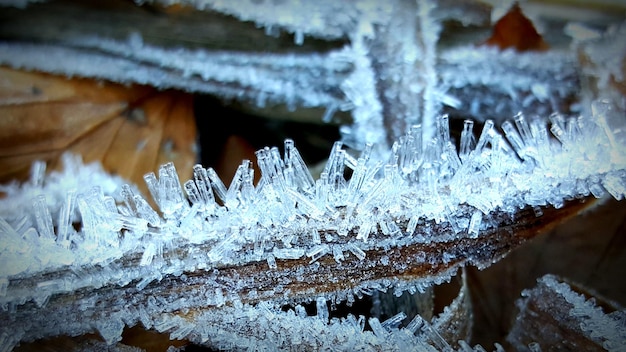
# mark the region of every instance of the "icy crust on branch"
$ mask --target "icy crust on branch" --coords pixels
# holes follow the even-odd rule
[[[391,15],[393,6],[398,6],[398,1],[377,2],[368,0],[356,0],[345,2],[340,2],[329,0],[323,0],[311,2],[303,1],[263,1],[245,0],[241,1],[207,0],[135,0],[137,4],[154,3],[165,5],[189,5],[203,11],[215,11],[233,16],[243,21],[251,21],[271,32],[277,28],[281,28],[294,33],[294,37],[304,39],[305,35],[328,39],[335,39],[349,36],[357,32],[373,36],[375,25],[395,20]],[[483,6],[469,2],[460,3],[455,1],[439,0],[427,2],[438,8],[436,14],[438,19],[454,19],[462,21],[465,25],[476,24],[484,24],[488,19],[488,13]]]
[[[546,52],[519,52],[511,49],[503,51],[496,47],[463,46],[442,51],[439,55],[438,71],[441,82],[441,89],[445,90],[452,100],[449,105],[475,119],[480,119],[484,116],[510,116],[521,110],[529,114],[546,115],[553,111],[575,111],[578,107],[569,105],[580,95],[581,83],[579,78],[581,66],[573,52],[554,50]]]
[[[11,336],[0,330],[0,347],[3,342],[15,343],[22,339],[29,340],[62,334],[77,335],[96,328],[107,344],[113,345],[120,340],[124,327],[141,324],[144,328],[167,334],[173,339],[183,339],[222,351],[326,351],[457,351],[451,344],[456,345],[457,340],[451,337],[464,335],[465,326],[456,326],[454,320],[467,317],[470,307],[467,284],[464,280],[459,294],[452,304],[430,322],[426,321],[418,314],[411,318],[401,312],[385,320],[359,315],[336,316],[334,305],[338,303],[324,295],[313,296],[309,301],[314,307],[314,312],[309,312],[304,303],[282,306],[275,302],[261,301],[256,304],[243,303],[236,298],[229,304],[224,304],[225,298],[236,294],[210,290],[207,285],[194,285],[190,278],[184,280],[185,289],[173,288],[178,291],[176,295],[156,294],[163,288],[148,289],[129,293],[123,297],[109,298],[110,291],[101,295],[91,292],[59,305],[41,307],[36,313],[20,311],[2,322],[11,327]],[[207,309],[199,308],[198,301],[222,298],[217,308]],[[478,345],[472,349],[465,341],[459,341],[458,351],[486,351]],[[62,317],[63,323],[58,323],[54,317]]]
[[[321,38],[332,39],[341,38],[356,31],[366,32],[373,34],[373,25],[389,19],[388,15],[393,4],[389,2],[374,2],[367,0],[359,0],[347,2],[338,2],[330,0],[324,0],[312,2],[302,1],[245,1],[201,0],[135,0],[139,4],[150,2],[159,3],[165,5],[172,5],[176,4],[189,5],[200,10],[210,10],[231,15],[243,21],[250,21],[264,27],[271,32],[272,27],[283,28],[293,33],[295,37],[304,40],[304,34]]]
[[[292,110],[297,107],[338,106],[345,103],[345,98],[338,87],[353,69],[353,50],[349,47],[326,54],[279,54],[257,53],[180,49],[166,49],[145,44],[140,34],[134,33],[125,42],[93,36],[74,38],[70,41],[72,48],[51,44],[40,45],[0,43],[0,61],[21,69],[37,69],[64,75],[101,78],[123,83],[138,83],[164,88],[175,88],[193,92],[211,93],[227,99],[241,99],[250,101],[260,107],[272,104],[284,103]],[[63,57],[73,57],[71,68]],[[47,60],[36,53],[45,50]]]
[[[0,302],[24,302],[39,296],[43,302],[50,294],[112,283],[125,284],[139,278],[150,281],[167,274],[177,274],[189,270],[264,261],[275,269],[277,259],[306,259],[313,263],[327,256],[341,263],[348,255],[363,259],[367,250],[463,238],[479,238],[481,232],[494,226],[490,218],[495,212],[512,214],[524,207],[534,207],[539,215],[543,206],[561,207],[566,200],[591,195],[601,197],[607,193],[619,200],[624,197],[626,180],[624,113],[605,100],[593,104],[593,116],[566,117],[554,114],[547,120],[520,115],[502,125],[502,131],[488,119],[479,135],[473,135],[473,121],[466,121],[459,142],[459,152],[450,137],[447,116],[441,116],[436,137],[422,144],[420,126],[415,126],[394,144],[388,161],[371,158],[371,144],[355,157],[337,141],[320,177],[314,181],[292,140],[286,140],[282,154],[277,147],[258,150],[256,154],[261,177],[256,186],[250,160],[243,160],[228,188],[210,167],[194,166],[194,178],[181,184],[172,163],[162,165],[156,174],[146,174],[145,179],[158,209],[153,209],[143,196],[126,184],[114,195],[107,186],[112,180],[100,179],[101,187],[92,187],[94,181],[81,183],[84,170],[80,168],[24,185],[6,185],[3,190],[9,195],[1,201]],[[95,277],[84,278],[78,273],[109,265],[122,256],[136,259],[137,270],[104,270]],[[70,269],[70,273],[38,283],[32,292],[19,289],[19,280],[40,273]],[[207,253],[194,253],[188,262],[170,258],[165,266],[162,257],[164,252],[187,251],[201,244]],[[428,226],[419,226],[429,221],[448,224],[449,231],[435,232]],[[54,191],[72,184],[73,188],[64,195]]]
[[[522,291],[522,298],[517,302],[520,312],[507,338],[514,348],[522,349],[532,338],[542,342],[544,348],[592,350],[601,349],[609,351],[621,351],[626,349],[626,311],[621,307],[611,307],[614,311],[608,312],[597,302],[596,297],[587,297],[555,275],[548,274],[539,279],[536,287]],[[540,325],[532,326],[525,319],[539,321],[546,320]]]
[[[255,306],[245,304],[232,307],[225,307],[219,310],[194,312],[188,316],[189,320],[170,314],[161,315],[157,318],[143,320],[142,324],[161,332],[168,332],[172,338],[186,338],[199,344],[206,345],[221,351],[405,351],[457,351],[440,335],[435,326],[418,315],[409,320],[405,313],[399,313],[383,321],[375,317],[356,316],[350,313],[345,317],[332,317],[326,300],[322,295],[315,300],[316,312],[310,316],[301,304],[283,311],[280,306],[265,302],[261,302]],[[458,348],[458,351],[485,351],[478,345],[474,350],[466,343],[469,349]]]
[[[133,33],[126,42],[98,37],[76,38],[72,43],[81,47],[97,48],[115,56],[151,64],[155,66],[178,71],[183,78],[195,78],[205,82],[221,83],[222,92],[214,91],[228,98],[245,98],[255,102],[257,106],[262,107],[269,103],[285,103],[292,111],[297,106],[324,106],[339,105],[343,100],[342,94],[335,89],[353,69],[353,50],[349,47],[326,54],[311,53],[307,54],[288,53],[284,54],[263,52],[213,51],[201,49],[192,50],[183,48],[174,49],[157,47],[144,43],[141,34]]]
[[[288,304],[325,295],[317,301],[320,329],[337,329],[339,334],[362,325],[358,318],[332,321],[324,309],[326,301],[351,303],[360,296],[391,289],[398,295],[449,280],[457,267],[411,280],[360,278],[380,266],[403,273],[410,267],[455,262],[472,263],[472,247],[430,256],[418,251],[411,258],[396,262],[398,249],[452,241],[472,243],[495,231],[502,213],[513,218],[521,208],[533,207],[538,217],[546,206],[561,207],[567,199],[610,195],[621,201],[626,191],[625,123],[623,110],[606,101],[596,101],[591,116],[566,117],[554,114],[545,119],[516,116],[498,128],[489,119],[475,136],[473,121],[467,120],[458,142],[450,138],[447,116],[440,116],[435,137],[424,144],[418,124],[393,144],[387,160],[374,159],[371,145],[354,155],[337,141],[319,178],[314,180],[292,140],[286,140],[282,152],[276,147],[256,151],[261,177],[256,185],[251,160],[243,160],[228,188],[212,168],[195,165],[193,179],[181,183],[172,163],[162,165],[157,172],[144,175],[156,209],[130,185],[115,182],[96,167],[72,165],[62,172],[43,177],[43,163],[34,164],[31,182],[2,186],[7,196],[0,201],[0,300],[5,326],[20,327],[21,335],[11,338],[6,330],[0,332],[10,346],[22,338],[31,339],[62,333],[73,335],[96,328],[109,344],[118,341],[125,325],[133,325],[138,319],[160,331],[171,331],[173,338],[193,335],[199,324],[188,324],[181,315],[158,323],[144,311],[110,314],[119,305],[126,306],[128,297],[160,306],[158,314],[180,311],[208,324],[215,317],[209,308],[236,309],[220,318],[238,330],[249,325],[230,322],[238,314],[245,314],[255,321],[276,316],[276,327],[299,315],[298,310],[277,313],[276,304]],[[292,293],[290,282],[307,282],[307,278],[333,280],[331,264],[359,272],[357,281],[325,294],[320,286]],[[358,337],[396,340],[401,346],[413,338],[397,325],[399,318],[386,322],[368,319],[372,332]],[[200,334],[200,340],[225,341],[241,332],[212,329]],[[49,316],[75,316],[71,324],[50,324]],[[69,309],[61,292],[76,297]],[[192,313],[193,308],[206,308],[206,313]],[[264,282],[272,282],[272,287],[262,287]],[[121,288],[96,290],[104,286]],[[185,286],[184,293],[174,288]]]

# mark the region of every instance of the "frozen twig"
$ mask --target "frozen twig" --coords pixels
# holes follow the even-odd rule
[[[393,144],[392,157],[384,163],[371,155],[368,147],[356,159],[337,142],[318,181],[312,178],[292,140],[286,140],[282,156],[276,147],[256,151],[261,178],[254,186],[250,161],[243,161],[228,189],[211,168],[194,167],[194,178],[181,184],[172,163],[162,165],[157,173],[144,176],[151,194],[159,208],[155,210],[126,184],[117,195],[107,195],[99,188],[80,188],[76,197],[61,197],[48,212],[46,197],[35,196],[31,208],[19,206],[3,207],[2,234],[5,243],[0,258],[3,262],[1,303],[8,308],[0,315],[16,336],[28,340],[59,334],[84,333],[96,328],[108,342],[117,341],[125,324],[135,325],[142,308],[158,314],[243,306],[295,305],[318,296],[333,302],[348,302],[374,291],[415,292],[446,281],[464,266],[488,267],[525,241],[577,212],[607,194],[622,200],[626,191],[625,159],[618,152],[626,141],[619,129],[612,129],[614,108],[608,101],[596,101],[593,118],[565,120],[554,114],[549,125],[537,119],[529,124],[522,115],[515,119],[516,128],[506,128],[503,137],[492,123],[486,123],[478,138],[463,138],[460,156],[450,144],[445,115],[438,121],[438,135],[423,148],[418,141],[419,127]],[[35,178],[30,183],[6,187],[9,197],[40,193],[53,184]],[[64,228],[62,238],[58,239],[58,224],[75,221],[80,213],[80,228]],[[73,317],[68,324],[52,323],[58,316]],[[176,321],[167,321],[161,331],[177,325]],[[345,178],[346,169],[352,169],[351,177]],[[173,335],[185,337],[184,330]]]

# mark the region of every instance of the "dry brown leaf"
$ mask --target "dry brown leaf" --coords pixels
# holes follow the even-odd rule
[[[547,50],[549,47],[542,37],[537,31],[531,20],[525,16],[518,3],[515,3],[504,16],[497,21],[493,29],[491,37],[486,40],[482,45],[495,46],[504,49],[513,48],[518,51]]]
[[[107,171],[114,173],[135,184],[144,194],[148,194],[143,178],[144,174],[158,169],[159,165],[171,161],[176,165],[181,179],[191,178],[191,167],[196,161],[196,127],[191,94],[169,91],[160,91],[155,88],[137,85],[125,86],[108,82],[77,78],[70,79],[37,72],[26,72],[0,67],[0,182],[25,179],[32,163],[36,160],[46,161],[51,169],[59,167],[59,156],[66,151],[81,155],[85,162],[101,161]]]

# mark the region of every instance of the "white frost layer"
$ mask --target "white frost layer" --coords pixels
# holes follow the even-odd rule
[[[610,351],[619,351],[626,350],[626,320],[624,315],[624,311],[619,311],[609,314],[605,314],[600,307],[596,305],[594,300],[588,300],[584,296],[573,291],[567,284],[558,282],[553,276],[547,275],[541,279],[545,285],[563,297],[572,307],[569,313],[579,324],[580,328],[584,334],[607,350]]]
[[[330,39],[340,38],[355,31],[373,34],[373,25],[388,20],[389,8],[394,5],[389,2],[374,2],[367,0],[359,0],[347,2],[339,2],[330,0],[310,1],[246,1],[244,7],[240,1],[216,0],[160,0],[154,1],[136,0],[136,3],[153,2],[165,5],[180,4],[189,5],[200,10],[211,10],[234,16],[240,20],[255,22],[258,26],[270,27],[269,32],[272,26],[283,28],[294,33],[296,38],[306,35]]]
[[[538,279],[537,287],[522,291],[522,299],[517,302],[521,312],[506,339],[516,348],[530,339],[537,339],[537,335],[545,337],[547,341],[540,341],[545,347],[570,348],[576,344],[561,344],[560,338],[566,337],[570,333],[576,335],[579,340],[584,338],[608,351],[621,351],[626,350],[626,311],[615,303],[613,312],[605,312],[606,306],[597,304],[597,297],[588,297],[578,292],[571,286],[555,275],[548,274]],[[530,333],[526,330],[527,324],[522,320],[537,314],[549,314],[555,321],[556,325],[548,327],[547,333],[538,330]],[[558,345],[551,347],[550,342]],[[529,308],[529,299],[531,302],[532,308]],[[540,349],[539,343],[533,343]]]

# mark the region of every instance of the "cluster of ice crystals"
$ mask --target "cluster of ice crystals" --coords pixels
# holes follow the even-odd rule
[[[120,178],[114,177],[105,172],[98,163],[85,165],[76,157],[65,154],[62,160],[64,167],[62,172],[53,172],[44,177],[45,163],[37,162],[33,165],[30,180],[22,184],[11,183],[0,186],[0,191],[6,195],[0,203],[0,261],[2,269],[1,277],[6,280],[10,276],[40,272],[48,268],[60,267],[80,262],[90,262],[93,258],[104,259],[95,251],[75,251],[76,246],[88,246],[95,238],[109,233],[106,228],[100,233],[96,227],[89,227],[97,221],[92,211],[95,204],[90,207],[81,207],[94,192],[105,192],[111,194],[126,182]],[[121,215],[114,213],[102,213],[98,215],[108,221]],[[79,222],[82,217],[83,230],[78,233],[72,224]],[[108,244],[119,245],[116,239]],[[80,188],[81,193],[77,200],[77,193]],[[79,215],[78,209],[85,212]],[[117,233],[120,228],[113,228]],[[115,200],[109,197],[114,204]]]
[[[614,311],[609,312],[603,311],[614,304],[609,304],[604,308],[596,302],[596,297],[587,297],[555,275],[547,274],[539,279],[536,287],[522,291],[523,298],[517,302],[521,312],[507,339],[516,348],[530,339],[545,336],[544,346],[554,348],[570,348],[578,343],[567,344],[567,341],[558,341],[569,334],[580,334],[578,344],[583,340],[595,343],[597,347],[610,351],[620,351],[626,348],[626,321],[623,308],[616,306]],[[545,314],[556,320],[555,326],[550,327],[544,332],[539,329],[535,331],[526,331],[527,323],[522,319],[529,314],[534,315]],[[535,350],[541,351],[541,344],[533,342]],[[551,343],[555,345],[545,346]],[[534,301],[530,305],[529,301]]]
[[[297,260],[306,257],[313,269],[325,265],[319,260],[327,256],[339,264],[351,255],[364,262],[369,250],[460,238],[480,238],[482,232],[494,226],[490,216],[498,212],[512,214],[524,207],[534,207],[539,215],[543,206],[562,207],[566,201],[591,195],[599,197],[609,194],[619,200],[626,196],[626,145],[624,113],[609,101],[599,100],[592,105],[593,115],[569,117],[554,114],[546,118],[528,118],[520,113],[499,128],[489,119],[475,136],[472,121],[467,121],[458,142],[450,137],[447,115],[439,117],[434,138],[423,143],[420,125],[416,125],[394,143],[386,161],[375,157],[370,143],[356,156],[337,141],[319,178],[314,180],[292,140],[286,139],[282,153],[278,147],[258,149],[256,155],[261,177],[256,185],[251,160],[244,160],[227,188],[213,169],[195,165],[193,179],[181,183],[172,162],[161,166],[157,172],[144,176],[157,209],[132,187],[106,175],[94,165],[82,165],[67,155],[65,171],[44,176],[42,163],[35,163],[30,182],[1,186],[6,195],[0,202],[0,302],[5,310],[32,301],[42,308],[53,294],[113,284],[123,286],[135,281],[138,291],[167,276],[184,278],[184,272],[264,261],[272,271],[279,267],[277,260]],[[385,322],[369,321],[373,334],[380,341],[394,338],[402,344],[413,339],[404,329],[397,330],[397,319]],[[420,289],[419,283],[405,285],[384,281],[365,284],[331,299],[343,300],[397,284],[399,291]],[[324,309],[327,298],[317,299],[318,318],[312,322],[330,331],[339,326],[361,326],[356,318],[332,320]],[[239,301],[238,292],[224,292],[217,285],[204,304],[218,306]],[[269,292],[249,291],[244,298],[254,300],[283,291],[277,286]],[[424,222],[449,223],[448,231],[433,232]],[[109,341],[118,341],[121,319],[111,326]],[[445,281],[453,273],[445,273],[423,284]],[[443,262],[455,260],[461,253],[443,253]],[[297,311],[281,315],[281,324],[297,316]],[[122,265],[121,258],[137,258],[135,265]],[[381,265],[389,265],[394,259],[381,257]],[[261,314],[257,308],[245,314]],[[192,330],[175,333],[182,337]]]

